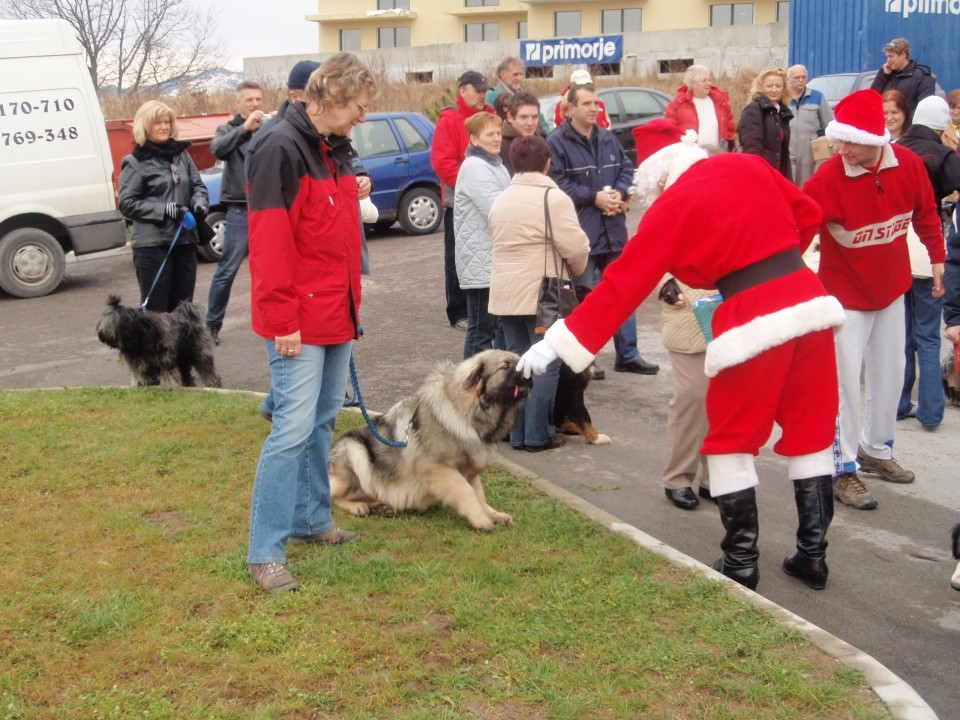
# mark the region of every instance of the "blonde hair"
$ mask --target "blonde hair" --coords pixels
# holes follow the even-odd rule
[[[170,107],[159,101],[153,100],[145,103],[137,110],[133,122],[133,133],[137,145],[143,146],[147,140],[153,124],[162,119],[169,118],[170,122],[170,139],[177,139],[178,133],[175,114]]]
[[[494,114],[487,112],[477,112],[465,121],[465,127],[469,136],[473,137],[477,137],[489,126],[494,125],[498,127],[502,127],[502,121],[500,117]]]
[[[357,56],[346,52],[340,52],[326,59],[310,76],[304,89],[303,95],[306,100],[315,104],[321,109],[333,106],[343,106],[360,95],[365,89],[373,99],[379,92],[379,86],[371,71]]]
[[[769,76],[778,76],[782,82],[782,91],[779,100],[784,104],[788,104],[791,97],[789,94],[787,78],[785,71],[781,68],[777,67],[768,67],[761,71],[753,81],[750,92],[751,98],[754,98],[759,95],[763,95],[762,84]]]

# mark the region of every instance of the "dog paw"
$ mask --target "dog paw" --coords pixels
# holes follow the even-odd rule
[[[382,517],[393,518],[397,515],[395,508],[388,504],[384,503],[380,503],[369,507],[370,513],[382,516]]]
[[[493,511],[492,515],[494,522],[498,524],[509,525],[513,524],[513,519],[511,515],[497,511]]]
[[[590,444],[597,445],[608,445],[612,443],[612,441],[610,437],[604,434],[598,434],[596,438],[590,441]]]
[[[472,527],[477,530],[483,532],[492,532],[494,528],[494,524],[489,518],[484,518],[483,520],[475,521],[471,521]]]

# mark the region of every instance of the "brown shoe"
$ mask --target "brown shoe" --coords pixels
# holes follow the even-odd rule
[[[841,474],[834,480],[833,487],[834,498],[844,504],[857,509],[875,509],[879,504],[855,472]]]
[[[270,562],[272,563],[249,564],[249,571],[261,589],[270,594],[292,591],[296,591],[300,586],[282,563]]]
[[[353,542],[359,538],[359,534],[355,532],[347,531],[334,527],[327,531],[307,536],[293,536],[289,537],[287,542],[290,544],[308,544],[339,545]]]
[[[857,455],[857,462],[863,472],[876,475],[886,482],[901,484],[909,484],[914,482],[916,474],[901,467],[895,459],[880,459],[871,457],[860,449]]]

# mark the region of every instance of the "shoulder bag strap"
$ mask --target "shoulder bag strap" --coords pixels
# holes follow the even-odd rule
[[[558,260],[558,256],[554,240],[552,225],[548,203],[548,194],[551,188],[547,187],[545,191],[544,196],[545,232],[546,240],[544,254],[544,274],[546,274],[547,262],[546,250],[548,244],[552,251],[554,268],[557,277],[562,279],[561,264]],[[564,260],[562,265],[567,266]]]

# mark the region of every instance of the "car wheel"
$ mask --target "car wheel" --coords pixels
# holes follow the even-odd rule
[[[421,235],[433,233],[438,229],[443,220],[443,213],[440,203],[439,195],[435,190],[425,187],[418,187],[410,190],[404,195],[400,205],[399,222],[405,232],[412,235]]]
[[[213,211],[204,219],[209,227],[214,230],[215,236],[210,243],[198,247],[198,256],[203,260],[207,262],[219,262],[222,256],[226,222],[226,214],[218,211]]]
[[[53,292],[60,284],[64,276],[66,261],[63,249],[54,237],[45,231],[35,228],[20,228],[10,232],[0,239],[0,288],[13,296],[23,298],[39,297]]]

